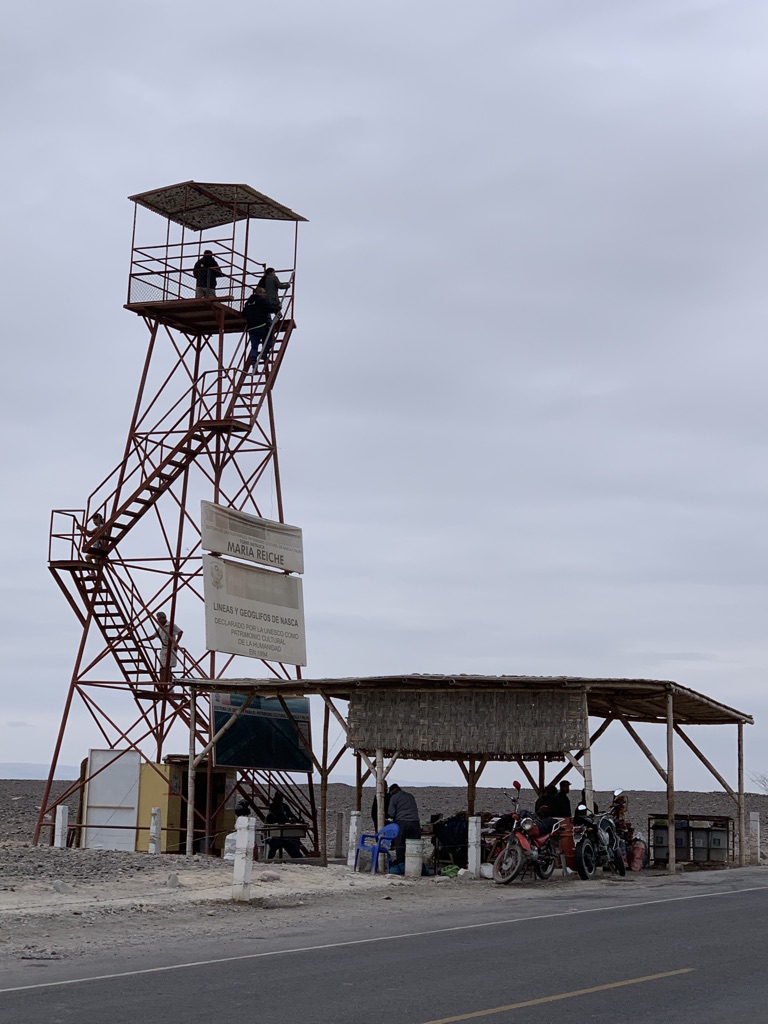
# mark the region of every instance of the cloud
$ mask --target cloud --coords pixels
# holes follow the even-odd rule
[[[34,739],[39,761],[51,747],[76,655],[79,626],[45,569],[49,508],[77,508],[121,458],[148,337],[143,322],[123,309],[132,212],[125,195],[186,178],[248,182],[310,217],[300,232],[296,330],[274,394],[286,516],[305,529],[310,676],[421,670],[660,674],[762,712],[766,669],[766,408],[762,386],[768,369],[764,183],[768,166],[765,4],[672,0],[478,4],[470,13],[433,1],[372,6],[288,0],[272,11],[233,0],[228,11],[238,30],[225,47],[209,36],[209,7],[190,0],[180,22],[172,5],[140,2],[129,24],[111,6],[82,1],[40,17],[21,5],[8,14],[0,68],[15,90],[2,175],[7,242],[0,263],[5,288],[2,454],[8,494],[0,534],[2,636],[7,704],[22,721],[45,705]],[[202,647],[202,616],[192,603],[185,610],[185,640]],[[271,258],[286,247],[263,225],[253,236]],[[76,764],[89,740],[83,728],[64,755]]]

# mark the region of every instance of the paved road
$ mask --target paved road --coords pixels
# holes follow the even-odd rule
[[[657,1024],[724,1024],[738,1018],[756,1024],[768,1021],[768,977],[766,947],[768,889],[763,872],[735,872],[655,887],[572,885],[555,899],[505,900],[480,898],[476,910],[400,918],[396,934],[376,935],[376,927],[335,925],[332,932],[287,935],[261,942],[258,950],[234,936],[227,945],[191,950],[152,950],[128,972],[115,973],[115,966],[53,964],[44,981],[17,967],[4,970],[0,984],[0,1021],[4,1024],[45,1024],[89,1020],[97,1024],[200,1022],[292,1024],[452,1024],[464,1021],[492,1024],[545,1024],[576,1019],[594,1024],[645,1021]]]

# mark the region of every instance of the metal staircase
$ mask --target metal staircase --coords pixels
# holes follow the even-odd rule
[[[104,518],[104,525],[90,535],[80,548],[84,555],[99,549],[109,552],[121,541],[135,524],[174,483],[218,435],[249,434],[256,422],[268,393],[274,384],[285,348],[295,328],[293,319],[285,316],[273,327],[273,343],[268,362],[263,363],[258,373],[252,375],[246,368],[204,374],[199,387],[195,383],[179,401],[181,407],[187,399],[197,414],[193,424],[182,433],[175,445],[169,449],[168,435],[183,429],[183,419],[189,420],[188,412],[158,437],[150,434],[142,436],[142,445],[135,448],[135,462],[128,472],[123,462],[107,480],[117,477],[117,484],[105,498],[98,490],[89,499],[87,516],[98,510]]]

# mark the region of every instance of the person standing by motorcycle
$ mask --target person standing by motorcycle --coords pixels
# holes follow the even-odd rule
[[[554,813],[553,809],[558,798],[558,792],[555,784],[549,784],[543,791],[535,803],[534,812],[541,817],[550,817]]]
[[[572,818],[572,812],[569,795],[571,784],[568,780],[561,780],[556,799],[554,801],[554,806],[550,808],[550,813],[556,817],[561,818]]]

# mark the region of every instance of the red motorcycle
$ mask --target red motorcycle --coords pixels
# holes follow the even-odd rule
[[[527,811],[517,812],[520,796],[520,783],[516,780],[513,784],[517,795],[513,798],[512,827],[504,839],[502,848],[493,864],[493,879],[500,884],[507,884],[518,878],[522,878],[530,867],[538,878],[545,879],[550,878],[556,865],[559,850],[556,845],[556,834],[560,827],[560,820],[540,819]]]

